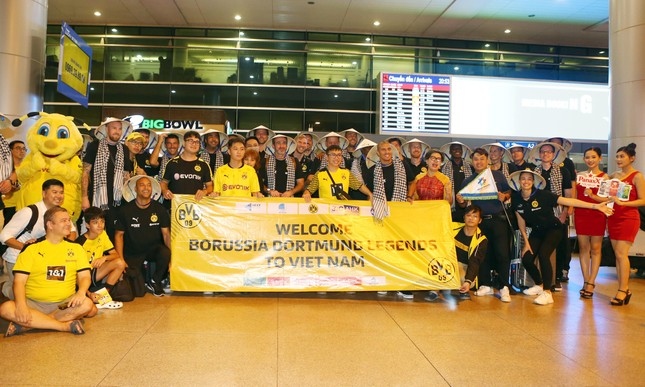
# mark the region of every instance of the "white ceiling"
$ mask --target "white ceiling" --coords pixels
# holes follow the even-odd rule
[[[229,28],[320,31],[385,35],[530,43],[604,48],[608,46],[608,28],[609,0],[236,0],[230,1],[206,0],[49,0],[48,22],[56,24],[65,21],[72,25],[81,24]],[[103,14],[99,17],[92,15],[97,9]],[[240,21],[233,20],[236,14],[243,16]],[[377,27],[372,25],[378,19],[382,24]],[[502,32],[507,28],[512,30],[510,34]]]

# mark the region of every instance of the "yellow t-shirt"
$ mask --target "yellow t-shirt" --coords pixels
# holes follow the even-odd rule
[[[332,195],[331,187],[333,183],[327,171],[319,171],[317,174],[319,186],[318,191],[320,198],[332,199],[336,199],[336,196]],[[346,169],[339,168],[334,172],[329,172],[333,178],[333,181],[337,184],[342,184],[344,192],[349,192],[349,179],[350,171]]]
[[[114,249],[113,245],[105,231],[103,231],[98,237],[92,240],[85,238],[82,244],[83,247],[86,252],[90,265],[95,258],[99,258],[107,254],[109,251]]]
[[[76,292],[77,272],[90,269],[87,256],[82,246],[65,240],[57,244],[52,244],[47,239],[27,246],[19,255],[13,270],[14,273],[21,273],[29,275],[26,284],[26,297],[35,301],[55,303],[63,301]]]
[[[214,192],[218,192],[221,196],[232,197],[251,197],[251,194],[260,191],[259,183],[256,172],[252,167],[245,165],[240,168],[232,168],[227,164],[216,169],[214,187]]]

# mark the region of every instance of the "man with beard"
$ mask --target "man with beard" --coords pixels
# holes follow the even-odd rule
[[[305,176],[305,186],[309,184],[315,173],[315,161],[310,157],[313,147],[313,136],[310,134],[305,132],[298,135],[295,140],[296,146],[295,150],[291,154],[300,164],[300,170]],[[299,192],[297,196],[302,195]]]
[[[209,165],[213,176],[218,168],[229,162],[230,157],[222,153],[221,150],[222,146],[228,138],[226,134],[212,129],[209,129],[202,134],[202,138],[204,149],[200,154],[200,158]]]
[[[106,219],[106,232],[112,240],[114,236],[115,209],[120,205],[122,196],[121,187],[130,177],[129,171],[133,170],[128,148],[120,142],[124,129],[127,133],[130,126],[130,122],[110,117],[97,128],[97,133],[104,133],[106,138],[90,143],[87,148],[83,161],[83,171],[81,184],[82,200],[81,204],[83,211],[91,206],[100,208],[105,211]]]
[[[158,181],[162,178],[168,163],[171,159],[178,156],[182,147],[182,145],[178,135],[174,133],[161,133],[153,151],[149,157],[149,162],[151,166],[158,169],[159,173],[156,177]],[[158,156],[162,151],[162,146],[166,148],[161,157]]]
[[[303,172],[299,162],[294,157],[287,155],[289,139],[293,144],[293,140],[283,135],[276,135],[271,140],[271,144],[267,148],[267,157],[265,163],[267,175],[267,182],[268,192],[271,197],[292,197],[296,194],[302,191],[307,171]]]

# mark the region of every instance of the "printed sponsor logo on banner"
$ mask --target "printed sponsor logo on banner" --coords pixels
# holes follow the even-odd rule
[[[267,208],[266,203],[246,202],[236,202],[236,208],[237,212],[247,213],[262,214],[267,213]]]
[[[330,214],[339,215],[360,215],[360,207],[358,206],[346,205],[330,205]]]
[[[305,215],[309,214],[314,215],[325,215],[330,213],[330,205],[322,203],[298,203],[299,214]]]
[[[299,214],[298,203],[268,203],[268,214]]]

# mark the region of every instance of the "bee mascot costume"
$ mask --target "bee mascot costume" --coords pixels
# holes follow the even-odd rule
[[[24,207],[42,200],[42,183],[50,178],[58,179],[64,183],[64,201],[62,207],[68,210],[74,222],[78,219],[81,213],[81,189],[82,163],[77,154],[83,147],[83,138],[75,122],[81,124],[89,130],[89,126],[71,117],[55,113],[33,112],[11,122],[13,126],[20,126],[25,119],[38,116],[38,121],[28,130],[26,138],[27,145],[30,151],[16,171],[19,180],[21,184],[20,196],[18,200],[17,210]]]

